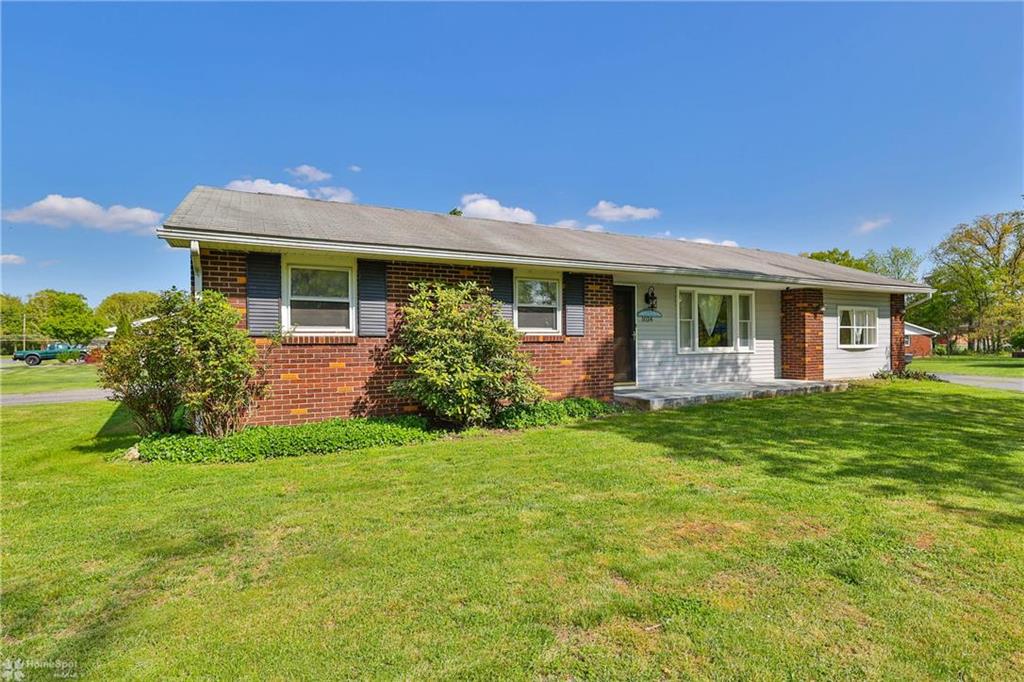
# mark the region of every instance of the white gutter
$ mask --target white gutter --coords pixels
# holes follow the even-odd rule
[[[341,252],[401,258],[406,257],[416,258],[543,266],[574,270],[623,271],[748,280],[771,283],[807,286],[909,293],[927,293],[934,291],[929,287],[911,285],[903,286],[889,286],[832,280],[762,275],[739,271],[718,271],[701,269],[562,259],[527,256],[519,256],[418,247],[401,247],[382,245],[219,233],[162,227],[157,230],[157,236],[166,240],[186,241],[191,243],[194,253],[198,253],[197,240],[209,243],[263,247],[270,250],[283,249],[300,249]]]

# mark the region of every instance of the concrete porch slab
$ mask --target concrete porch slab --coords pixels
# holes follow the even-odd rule
[[[848,383],[839,381],[808,381],[779,379],[770,381],[697,383],[681,385],[644,388],[620,387],[614,388],[614,401],[644,410],[653,410],[727,400],[765,398],[781,396],[842,391],[848,389]]]

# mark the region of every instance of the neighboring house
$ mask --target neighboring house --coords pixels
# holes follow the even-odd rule
[[[906,352],[910,353],[914,357],[923,357],[932,355],[933,340],[939,333],[934,331],[912,323],[904,322],[904,335]]]
[[[244,323],[254,338],[284,334],[281,347],[271,350],[271,391],[250,416],[253,423],[288,423],[342,416],[416,411],[416,406],[394,396],[388,387],[403,372],[386,357],[400,306],[407,298],[411,281],[476,281],[491,288],[503,314],[523,333],[522,342],[539,371],[536,379],[553,397],[588,396],[608,401],[619,384],[651,387],[701,382],[788,379],[813,380],[868,376],[880,369],[903,366],[904,294],[931,291],[928,287],[786,254],[743,248],[573,230],[387,208],[196,187],[157,231],[171,246],[191,248],[193,289],[221,291],[245,316]]]

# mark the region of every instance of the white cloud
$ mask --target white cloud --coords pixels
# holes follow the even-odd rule
[[[739,246],[737,242],[733,240],[725,240],[717,241],[707,238],[691,238],[681,237],[677,239],[681,241],[686,241],[703,244],[717,245],[731,247],[735,247]]]
[[[666,230],[659,232],[655,233],[652,237],[659,238],[669,238],[673,235],[670,230]]]
[[[580,221],[572,219],[567,219],[563,220],[560,220],[551,225],[553,227],[567,229],[581,229],[585,231],[597,232],[601,232],[605,231],[604,226],[599,224],[591,224],[583,225]]]
[[[640,208],[628,204],[620,205],[601,199],[597,204],[588,211],[587,215],[597,219],[612,222],[653,219],[661,215],[660,209],[654,208]]]
[[[110,232],[130,231],[135,232],[148,232],[159,222],[163,214],[148,208],[136,207],[131,208],[117,204],[105,208],[98,204],[82,197],[68,197],[58,194],[51,194],[46,197],[23,208],[4,212],[3,217],[10,222],[39,224],[62,228],[78,225]]]
[[[354,202],[356,198],[353,192],[347,188],[339,186],[335,187],[324,186],[313,189],[313,193],[317,198],[329,201],[346,203],[350,203]]]
[[[301,182],[312,183],[325,181],[331,178],[332,174],[308,164],[302,164],[293,168],[284,169],[290,174],[297,178]]]
[[[276,183],[264,178],[259,178],[255,179],[244,179],[234,180],[225,185],[225,189],[256,193],[263,193],[305,198],[310,198],[310,194],[308,190],[292,186],[285,183]]]
[[[23,256],[12,254],[0,254],[0,264],[9,265],[21,265],[27,262]]]
[[[855,228],[855,232],[859,234],[868,234],[889,224],[892,222],[892,218],[888,216],[884,216],[874,219],[864,220]]]
[[[364,169],[360,166],[355,164],[350,164],[347,168],[350,172],[357,173],[361,172]]]
[[[518,207],[509,207],[501,205],[500,202],[481,193],[462,195],[460,207],[464,216],[471,217],[484,218],[531,224],[537,221],[536,215],[531,211]]]

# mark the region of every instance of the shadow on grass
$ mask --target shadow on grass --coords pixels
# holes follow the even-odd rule
[[[219,554],[241,542],[240,534],[211,526],[199,518],[187,527],[196,529],[188,534],[167,531],[156,527],[141,531],[132,543],[135,548],[143,548],[131,563],[132,569],[126,573],[114,575],[106,583],[103,595],[66,626],[66,635],[56,640],[52,658],[74,662],[80,674],[88,672],[89,664],[105,652],[111,637],[123,633],[126,625],[134,616],[135,611],[160,598],[162,585],[184,573],[191,573],[196,565],[208,563]],[[53,587],[41,576],[37,582],[23,583],[13,587],[5,585],[4,594],[7,615],[6,634],[14,640],[21,639],[42,628],[41,620],[50,614],[51,610],[43,606],[47,601],[46,593]]]
[[[971,394],[946,394],[913,387],[896,389],[855,387],[846,393],[723,403],[588,422],[573,428],[589,431],[610,431],[635,441],[660,445],[671,457],[683,460],[715,460],[760,468],[764,473],[813,485],[847,481],[874,495],[887,496],[921,494],[937,501],[948,495],[984,493],[1002,503],[1019,504],[1023,501],[1024,462],[1019,454],[1024,448],[1024,400]],[[998,513],[946,504],[947,511],[958,511],[974,522],[999,527],[1024,525],[1024,514]]]
[[[74,451],[82,453],[106,453],[111,454],[131,447],[139,438],[138,430],[132,418],[130,411],[119,403],[92,440],[72,447]]]

